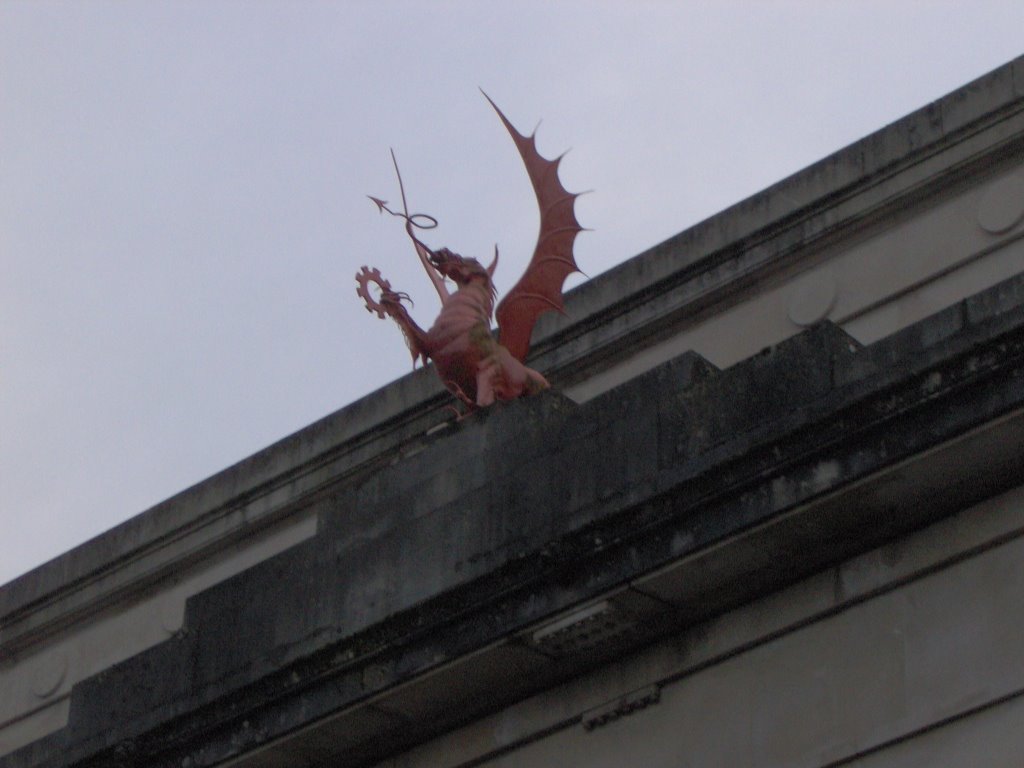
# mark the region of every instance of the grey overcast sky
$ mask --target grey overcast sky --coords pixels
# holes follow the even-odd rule
[[[364,312],[352,276],[365,262],[420,300],[413,313],[428,324],[437,305],[396,220],[378,215],[367,194],[398,200],[388,149],[396,150],[412,206],[441,220],[427,242],[486,257],[500,244],[499,290],[517,280],[534,242],[537,215],[530,187],[511,142],[477,88],[481,85],[524,132],[540,125],[539,146],[549,156],[571,147],[561,173],[570,190],[596,190],[578,202],[579,219],[594,230],[578,239],[578,262],[593,276],[1019,55],[1024,49],[1024,2],[909,0],[714,2],[360,2],[0,0],[0,584],[409,371],[410,361],[397,329]]]

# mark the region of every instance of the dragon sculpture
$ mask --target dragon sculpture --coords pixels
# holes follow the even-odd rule
[[[564,312],[562,290],[565,278],[579,270],[572,252],[576,236],[582,229],[576,219],[574,205],[577,194],[567,192],[558,178],[559,157],[550,161],[538,153],[534,134],[528,137],[518,132],[492,100],[484,93],[516,144],[534,189],[540,209],[540,229],[537,243],[525,274],[497,306],[498,338],[491,334],[491,320],[496,294],[493,277],[498,261],[497,245],[489,267],[444,248],[432,250],[418,238],[415,230],[436,228],[438,220],[424,213],[409,214],[404,189],[393,151],[392,157],[401,192],[403,212],[392,211],[384,200],[370,196],[380,211],[403,219],[419,259],[440,297],[442,308],[430,330],[422,330],[410,316],[403,303],[410,296],[393,290],[377,269],[362,268],[356,276],[358,295],[364,299],[368,311],[392,318],[404,334],[415,367],[417,360],[432,361],[445,387],[466,406],[467,411],[538,392],[550,386],[543,375],[525,365],[532,332],[539,315],[547,311]],[[371,282],[379,288],[379,297],[374,300],[369,288]],[[450,292],[446,280],[454,282],[455,292]]]

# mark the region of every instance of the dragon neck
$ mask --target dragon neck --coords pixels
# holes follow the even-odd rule
[[[485,282],[475,282],[465,285],[460,286],[457,291],[457,294],[462,294],[478,305],[485,322],[490,323],[493,313],[496,296],[496,289],[492,281],[489,277]]]

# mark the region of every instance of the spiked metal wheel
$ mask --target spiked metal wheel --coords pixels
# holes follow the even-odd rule
[[[382,295],[391,292],[391,287],[389,282],[381,276],[379,269],[370,269],[363,265],[360,272],[355,275],[358,283],[357,294],[364,299],[366,309],[370,312],[376,312],[382,320],[385,316],[386,312],[383,306],[371,296],[368,286],[371,282],[376,284],[380,290]]]

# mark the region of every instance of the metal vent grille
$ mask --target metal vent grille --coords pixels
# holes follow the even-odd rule
[[[559,656],[586,651],[611,644],[635,633],[637,629],[637,622],[633,615],[607,601],[603,601],[573,612],[535,631],[532,636],[532,643],[537,649],[554,656]]]

